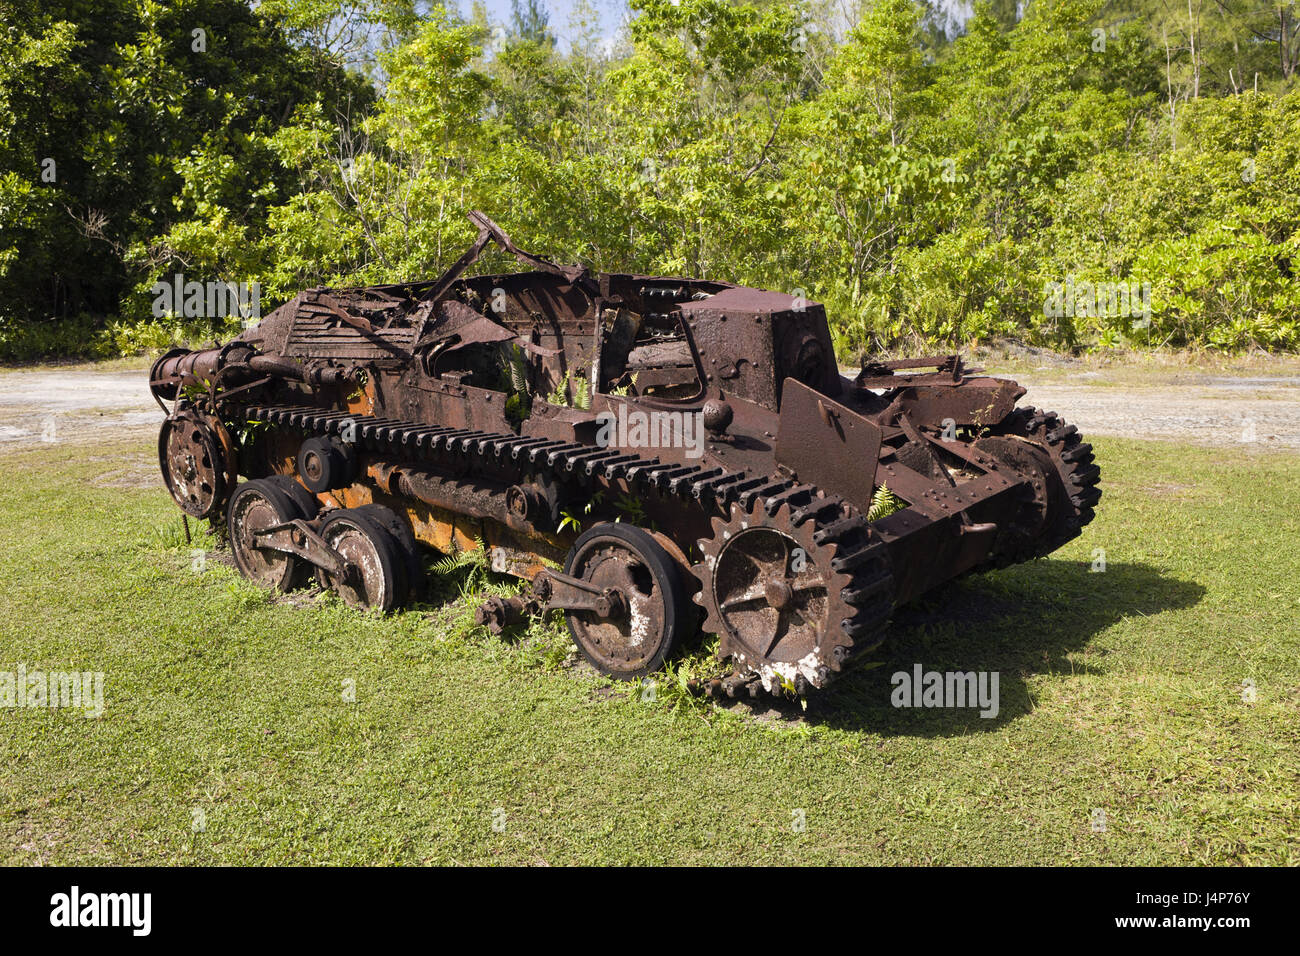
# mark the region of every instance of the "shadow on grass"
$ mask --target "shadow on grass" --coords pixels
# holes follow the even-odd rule
[[[1150,616],[1195,605],[1205,595],[1202,585],[1180,580],[1144,564],[1111,563],[1104,572],[1092,573],[1089,562],[1040,561],[988,574],[971,576],[896,611],[886,641],[874,657],[884,665],[847,674],[822,693],[811,695],[804,720],[826,726],[894,735],[929,737],[993,731],[1033,709],[1025,678],[1033,674],[1105,672],[1098,664],[1106,651],[1085,652],[1095,634],[1132,615]],[[917,663],[926,671],[997,672],[999,676],[998,714],[981,718],[978,707],[952,708],[893,707],[891,675],[902,670],[910,674]],[[1090,660],[1068,660],[1067,655],[1081,649]],[[791,717],[799,713],[791,704]]]

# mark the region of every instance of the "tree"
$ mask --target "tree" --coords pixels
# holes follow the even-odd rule
[[[332,111],[369,95],[365,86],[322,60],[319,50],[290,46],[277,22],[260,17],[238,0],[185,0],[164,6],[151,0],[46,0],[7,0],[0,44],[0,121],[5,128],[0,147],[0,190],[11,195],[18,215],[0,220],[0,316],[8,323],[117,312],[123,297],[143,276],[166,269],[187,270],[196,263],[179,248],[158,239],[192,216],[224,211],[222,233],[225,243],[240,246],[262,230],[267,205],[286,178],[260,138],[284,124],[301,103],[321,101]],[[242,276],[205,274],[190,278],[238,281]]]
[[[549,27],[549,13],[542,0],[511,0],[512,13],[511,22],[511,35],[533,43],[554,47],[556,40]]]

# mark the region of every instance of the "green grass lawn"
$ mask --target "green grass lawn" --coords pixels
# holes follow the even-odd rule
[[[153,465],[143,443],[93,449],[56,444],[0,457],[0,668],[104,671],[104,713],[94,720],[68,710],[0,709],[0,863],[486,863],[1283,864],[1300,862],[1300,519],[1300,457],[1108,440],[1097,442],[1105,492],[1098,518],[1082,537],[1048,560],[962,581],[899,614],[884,667],[851,676],[808,704],[760,714],[686,698],[665,682],[655,699],[572,666],[554,625],[501,641],[469,625],[469,602],[433,605],[382,620],[349,611],[330,598],[271,599],[215,559],[196,572],[162,483],[146,488],[112,487],[112,476]],[[892,709],[889,673],[920,663],[928,669],[999,671],[1002,711],[992,720],[970,711]],[[1097,548],[1105,549],[1105,572],[1091,571]],[[1254,681],[1256,701],[1243,700],[1243,681]]]

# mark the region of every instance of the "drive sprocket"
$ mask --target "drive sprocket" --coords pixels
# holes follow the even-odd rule
[[[733,503],[728,519],[713,518],[713,537],[697,542],[704,559],[692,569],[703,586],[694,599],[706,609],[705,629],[719,636],[718,657],[732,660],[738,676],[754,675],[769,692],[793,688],[797,694],[821,686],[862,650],[873,647],[892,607],[892,581],[883,544],[873,537],[866,522],[834,499],[820,497],[810,506],[792,509],[790,505],[757,499],[748,510]]]

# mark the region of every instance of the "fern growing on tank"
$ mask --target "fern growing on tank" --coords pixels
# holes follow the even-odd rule
[[[512,343],[509,348],[500,352],[501,370],[501,390],[507,394],[505,409],[506,418],[513,424],[517,425],[527,418],[531,410],[531,394],[529,384],[529,372],[527,356],[521,347]]]
[[[907,505],[893,493],[886,484],[881,484],[873,494],[871,504],[867,514],[867,521],[876,521],[903,509]]]
[[[567,370],[554,390],[548,397],[548,402],[553,405],[566,406],[586,410],[590,408],[591,400],[589,383],[586,378],[580,375],[572,377],[571,370]],[[573,395],[569,396],[569,387],[571,379],[573,383]]]
[[[465,577],[457,586],[462,596],[475,594],[479,592],[490,568],[489,549],[481,537],[475,536],[476,548],[471,549],[456,549],[430,566],[430,572],[438,578],[443,578],[465,572]]]

